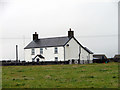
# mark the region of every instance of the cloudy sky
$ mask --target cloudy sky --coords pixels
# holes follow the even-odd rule
[[[106,56],[111,57],[118,53],[118,38],[117,33],[118,35],[118,1],[120,0],[0,0],[0,59],[15,59],[15,44],[19,45],[19,59],[24,59],[24,49],[23,49],[32,39],[32,35],[35,31],[39,33],[39,38],[51,37],[62,36],[67,36],[67,32],[71,27],[73,31],[74,29],[76,39],[84,46],[88,47],[89,49],[95,53],[99,53],[106,54]]]

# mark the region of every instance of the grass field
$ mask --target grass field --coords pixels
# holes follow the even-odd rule
[[[2,87],[5,88],[118,88],[118,63],[97,64],[94,63],[95,64],[73,65],[50,65],[32,66],[3,66],[2,69]]]

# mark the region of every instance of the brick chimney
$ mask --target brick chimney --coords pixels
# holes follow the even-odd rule
[[[68,32],[68,37],[74,37],[74,31],[71,30],[71,27]]]
[[[34,35],[33,33],[33,40],[38,40],[38,35],[36,31]]]

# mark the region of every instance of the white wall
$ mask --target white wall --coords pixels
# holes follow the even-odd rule
[[[88,57],[89,59],[89,54],[85,49],[81,48],[80,60],[87,60]]]
[[[43,48],[43,54],[40,55],[42,55],[46,58],[43,60],[48,61],[55,61],[55,57],[58,57],[58,61],[64,61],[64,48],[62,47],[58,47],[58,54],[54,54],[54,47],[46,47],[48,48]],[[40,54],[40,48],[35,48],[35,55],[31,55],[31,49],[25,49],[25,60],[31,62],[32,61],[32,57],[33,58],[38,54]]]
[[[93,60],[93,54],[90,54],[90,60]]]
[[[79,44],[72,38],[65,46],[65,60],[74,59],[79,59]],[[66,45],[69,44],[69,46]]]
[[[80,60],[93,60],[93,54],[89,54],[84,48],[81,48]]]
[[[28,62],[28,61],[31,62],[32,60],[31,49],[27,49],[23,50],[25,51],[25,61]]]
[[[58,61],[64,61],[64,48],[62,47],[58,47],[58,54],[54,54],[54,47],[50,47],[46,49],[44,47],[43,50],[43,54],[42,54],[45,58],[46,61],[55,61],[55,57],[58,57]]]

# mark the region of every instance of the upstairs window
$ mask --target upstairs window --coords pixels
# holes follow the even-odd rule
[[[31,55],[35,55],[35,49],[33,47],[31,50]]]
[[[40,54],[43,54],[43,48],[40,48]]]
[[[54,53],[57,54],[58,52],[58,48],[56,46],[54,49]]]

